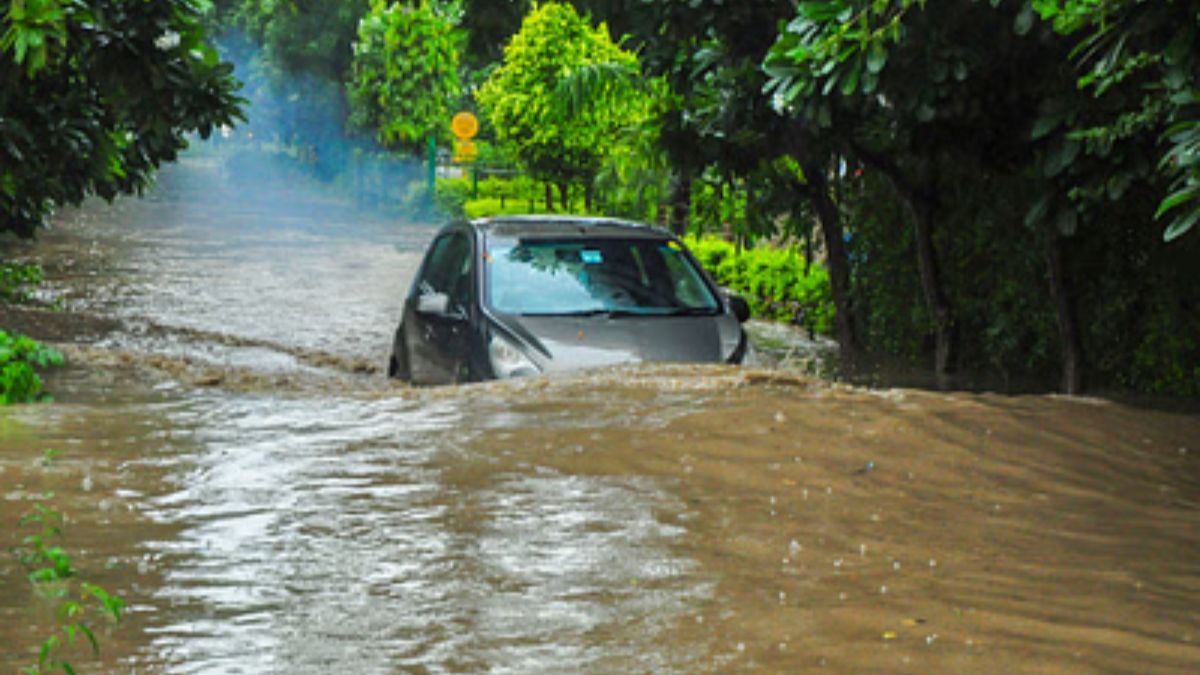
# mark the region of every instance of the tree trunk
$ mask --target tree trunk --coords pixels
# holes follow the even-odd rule
[[[559,191],[561,209],[563,213],[570,213],[569,196],[569,183],[564,181],[559,183],[558,187]]]
[[[935,337],[935,373],[940,382],[956,369],[958,341],[957,327],[952,306],[945,294],[940,275],[940,271],[933,242],[936,209],[929,198],[921,195],[909,194],[906,199],[913,216],[920,280],[926,304],[934,321]]]
[[[836,334],[842,355],[848,358],[860,352],[860,345],[854,328],[856,324],[854,303],[850,285],[850,268],[844,238],[844,233],[837,207],[830,196],[828,179],[820,166],[804,166],[804,173],[809,185],[808,196],[817,215],[825,245],[832,297],[835,305]]]
[[[670,229],[677,236],[681,237],[687,234],[690,214],[693,182],[690,174],[679,172],[675,172],[672,176],[670,183]]]
[[[1062,361],[1061,386],[1064,393],[1071,395],[1076,395],[1082,392],[1082,378],[1083,356],[1082,340],[1074,309],[1074,300],[1067,277],[1063,260],[1063,240],[1054,232],[1048,232],[1045,237],[1045,252],[1051,296],[1054,301],[1059,332]]]
[[[593,209],[594,193],[594,183],[589,179],[584,186],[585,211],[591,213]]]
[[[935,373],[940,384],[945,384],[946,377],[956,369],[958,345],[957,325],[952,305],[944,292],[933,237],[936,220],[936,179],[928,174],[915,182],[889,157],[874,152],[862,145],[851,141],[855,154],[867,164],[883,173],[889,180],[909,209],[913,221],[920,280],[926,306],[934,321],[935,337]]]
[[[546,182],[544,186],[545,188],[545,207],[547,212],[554,212],[553,195],[553,189],[550,182]]]

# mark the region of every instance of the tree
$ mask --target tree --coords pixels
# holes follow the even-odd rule
[[[198,8],[187,0],[163,0],[159,2],[102,2],[98,0],[13,0],[0,26],[0,187],[0,229],[29,237],[57,205],[77,204],[92,193],[111,200],[120,194],[142,191],[162,162],[173,160],[187,144],[187,134],[195,132],[206,138],[217,126],[232,124],[241,115],[232,70],[206,43]]]
[[[353,42],[359,20],[370,7],[370,0],[216,0],[209,20],[220,29],[217,33],[222,53],[237,63],[252,113],[245,130],[256,139],[274,141],[294,148],[315,176],[328,181],[345,170],[350,148],[344,139],[349,112],[344,85],[349,76]]]
[[[677,232],[686,228],[694,180],[713,175],[720,185],[748,185],[741,220],[747,224],[747,234],[773,234],[780,223],[807,224],[814,213],[820,225],[836,308],[836,335],[844,355],[851,356],[858,350],[855,310],[839,209],[833,200],[827,174],[835,164],[830,150],[818,135],[776,112],[771,97],[763,93],[767,78],[760,66],[777,37],[776,25],[794,15],[794,3],[787,0],[732,4],[719,0],[645,0],[631,25],[650,71],[663,76],[671,89],[671,107],[664,116],[662,142],[674,164],[672,223]],[[809,242],[811,227],[792,225],[793,232]]]
[[[468,34],[467,46],[464,61],[471,70],[484,70],[501,61],[503,57],[503,47],[520,27],[522,19],[529,11],[532,0],[463,0],[464,9],[461,26]]]
[[[805,4],[787,26],[766,63],[778,103],[802,125],[838,142],[840,151],[887,177],[909,211],[922,291],[935,338],[935,370],[941,377],[956,369],[960,331],[958,312],[944,281],[943,263],[936,242],[953,206],[945,202],[947,177],[966,164],[985,166],[1009,159],[1005,146],[1021,147],[1021,127],[1008,122],[1028,118],[1027,82],[1013,82],[1007,63],[1027,63],[1033,50],[1014,48],[1010,39],[1012,17],[978,2],[960,3],[925,13],[914,0],[875,2],[835,0]],[[1007,57],[988,59],[977,53],[972,41]],[[1047,59],[1051,66],[1062,59]]]
[[[521,28],[506,47],[503,63],[487,80],[475,96],[501,142],[511,146],[520,163],[536,178],[558,185],[562,207],[567,208],[570,183],[583,183],[590,206],[591,184],[607,151],[622,128],[640,121],[646,114],[645,101],[603,97],[570,115],[555,99],[560,83],[578,69],[603,64],[636,72],[639,67],[636,57],[613,42],[604,23],[594,28],[568,4],[549,2],[536,7],[524,20]]]
[[[1035,345],[1043,342],[1042,307],[1051,307],[1057,324],[1063,390],[1080,391],[1090,351],[1091,372],[1124,378],[1130,371],[1108,365],[1121,359],[1160,363],[1148,345],[1165,345],[1182,359],[1194,358],[1198,341],[1166,339],[1138,315],[1174,316],[1194,326],[1187,309],[1195,300],[1174,257],[1146,242],[1145,221],[1134,216],[1158,180],[1151,171],[1155,124],[1146,122],[1166,102],[1161,86],[1153,97],[1133,75],[1140,57],[1109,84],[1124,84],[1111,98],[1089,96],[1077,88],[1067,42],[1038,19],[1034,2],[966,2],[929,6],[917,0],[828,0],[802,3],[764,65],[771,78],[770,91],[787,114],[834,144],[849,161],[885,178],[908,211],[921,285],[937,345],[935,367],[942,374],[953,364],[959,335],[969,334],[970,363],[992,360],[1003,349],[1034,372],[1039,362],[1009,336],[1026,333]],[[884,206],[862,205],[864,225],[889,218]],[[1048,284],[1049,300],[1028,290]],[[1027,262],[1041,258],[1039,273]],[[1116,337],[1133,330],[1134,340]]]
[[[417,148],[426,137],[433,135],[445,138],[449,136],[449,120],[461,96],[459,73],[460,50],[466,36],[446,17],[438,14],[431,3],[411,6],[377,0],[359,24],[358,38],[354,45],[352,77],[348,85],[351,108],[350,125],[374,130],[377,140],[383,145]]]
[[[1171,217],[1163,236],[1169,242],[1190,231],[1200,220],[1200,35],[1200,13],[1194,3],[1180,0],[1033,0],[1033,7],[1064,36],[1083,35],[1072,53],[1085,72],[1078,82],[1081,88],[1091,92],[1096,100],[1092,107],[1103,112],[1098,118],[1079,118],[1074,134],[1094,148],[1103,149],[1139,135],[1157,135],[1165,148],[1156,170],[1169,186],[1169,193],[1160,201],[1154,218]],[[1068,115],[1064,114],[1047,120],[1047,124],[1067,122]]]
[[[262,44],[273,69],[286,74],[305,73],[324,81],[340,83],[345,81],[349,72],[353,52],[351,48],[359,22],[368,10],[371,0],[226,0],[223,5],[238,2],[236,9],[227,10],[232,24],[244,28],[252,38]]]

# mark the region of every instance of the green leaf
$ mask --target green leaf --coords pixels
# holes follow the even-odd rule
[[[1194,52],[1195,26],[1185,26],[1177,31],[1164,53],[1165,65],[1170,66],[1183,65]]]
[[[1056,219],[1056,228],[1060,235],[1068,238],[1074,236],[1077,230],[1078,224],[1078,211],[1072,206],[1068,206],[1060,210]]]
[[[833,72],[826,80],[822,90],[822,96],[828,97],[833,90],[837,87],[841,76],[841,72]]]
[[[1165,242],[1170,242],[1182,236],[1192,229],[1200,219],[1200,208],[1196,208],[1190,213],[1174,221],[1164,232],[1163,238]]]
[[[1180,190],[1166,197],[1160,204],[1154,216],[1156,220],[1161,217],[1166,212],[1188,201],[1200,199],[1200,185],[1193,185]]]
[[[1065,140],[1055,145],[1043,163],[1043,174],[1047,177],[1054,177],[1060,174],[1072,164],[1079,153],[1080,145],[1076,140]]]
[[[881,72],[887,63],[888,57],[888,51],[879,41],[872,43],[867,56],[867,68],[870,74],[877,74]]]
[[[953,72],[955,80],[959,82],[963,82],[968,78],[970,71],[968,64],[965,61],[959,60],[954,63]]]
[[[51,652],[60,645],[60,640],[57,635],[52,635],[43,642],[39,651],[39,656],[38,661],[40,667],[44,667]]]
[[[1110,74],[1121,56],[1128,38],[1128,34],[1122,33],[1116,42],[1102,58],[1097,63],[1095,70],[1099,77],[1104,77]]]
[[[848,75],[843,81],[841,87],[841,92],[843,96],[851,96],[857,91],[862,68],[862,64],[861,59],[852,62]]]
[[[1014,21],[1013,31],[1020,36],[1026,36],[1034,25],[1036,18],[1032,5],[1028,2],[1024,2],[1022,8],[1018,13]]]
[[[94,654],[98,655],[100,652],[100,648],[97,640],[92,630],[84,624],[78,624],[79,628],[88,640],[91,645]]]
[[[1047,113],[1039,116],[1034,125],[1030,135],[1031,140],[1038,140],[1046,136],[1060,125],[1066,117],[1061,113]]]
[[[1045,218],[1054,195],[1052,192],[1047,192],[1040,197],[1030,208],[1027,212],[1024,221],[1026,226],[1032,228],[1041,224]]]
[[[1121,200],[1132,183],[1134,178],[1131,172],[1119,171],[1110,178],[1106,186],[1108,194],[1110,200],[1115,202]]]

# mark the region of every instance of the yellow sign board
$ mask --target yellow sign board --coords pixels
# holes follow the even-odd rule
[[[478,155],[478,150],[475,144],[469,140],[461,140],[456,142],[452,160],[456,163],[468,163],[476,159]]]
[[[453,117],[451,123],[451,129],[455,136],[461,141],[468,141],[474,137],[478,133],[479,125],[476,116],[469,112],[460,112]]]

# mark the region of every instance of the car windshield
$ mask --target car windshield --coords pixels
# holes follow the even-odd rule
[[[716,314],[720,305],[699,271],[677,242],[667,239],[597,237],[559,240],[535,239],[502,239],[492,241],[485,256],[488,299],[492,308],[500,312],[525,315],[573,315],[626,313],[645,315]]]

